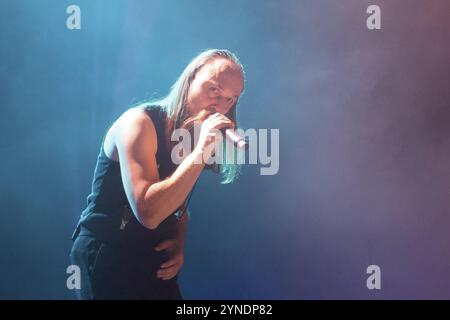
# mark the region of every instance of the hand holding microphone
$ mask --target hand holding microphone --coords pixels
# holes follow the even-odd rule
[[[207,149],[212,151],[209,157],[214,155],[216,144],[219,140],[216,135],[220,133],[220,131],[224,132],[228,140],[233,143],[240,148],[247,147],[248,145],[244,139],[234,132],[235,124],[229,119],[221,113],[214,113],[207,118],[202,122],[201,129],[197,145],[196,147],[200,147],[202,152]],[[209,145],[214,142],[214,148],[210,148]]]
[[[200,132],[199,138],[197,144],[197,146],[204,150],[212,143],[216,144],[219,139],[215,136],[221,132],[218,130],[229,128],[234,128],[234,123],[229,119],[225,116],[219,113],[215,113],[210,115],[202,122]]]

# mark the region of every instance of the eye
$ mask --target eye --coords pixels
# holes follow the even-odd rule
[[[210,87],[210,91],[214,93],[218,92],[219,91],[217,87]]]

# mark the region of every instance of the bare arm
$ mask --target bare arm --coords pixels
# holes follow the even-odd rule
[[[141,224],[150,229],[154,229],[182,204],[204,168],[204,152],[211,143],[217,143],[215,136],[220,128],[233,127],[233,123],[226,117],[218,113],[211,116],[202,123],[199,140],[192,153],[185,158],[170,177],[161,181],[159,175],[156,158],[157,144],[157,137],[156,130],[152,121],[142,110],[131,109],[119,118],[117,130],[114,136],[119,157],[122,179],[126,195],[134,213]]]
[[[151,215],[149,228],[155,228],[181,205],[194,185],[204,167],[204,164],[200,164],[201,162],[202,153],[195,150],[190,155],[186,157],[170,177],[162,181],[150,185],[147,190],[144,197],[144,204],[145,208]]]
[[[133,211],[140,223],[147,228],[154,229],[182,204],[204,167],[203,163],[197,158],[202,156],[201,152],[195,151],[185,158],[172,175],[166,179],[160,181],[156,158],[157,144],[156,130],[152,121],[142,110],[132,109],[125,113],[118,121],[117,131],[114,136],[119,158],[124,189]]]

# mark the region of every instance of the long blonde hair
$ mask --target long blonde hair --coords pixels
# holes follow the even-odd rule
[[[170,138],[173,131],[177,129],[185,127],[186,123],[191,123],[194,118],[190,118],[186,107],[187,97],[190,86],[197,72],[208,62],[215,58],[225,58],[231,61],[238,66],[244,76],[244,70],[242,65],[239,61],[235,54],[225,49],[210,49],[200,53],[186,67],[177,80],[171,87],[169,94],[164,98],[143,102],[139,107],[146,109],[156,106],[160,106],[166,113],[167,117],[166,130],[166,137],[167,147],[171,146]],[[206,167],[222,175],[222,184],[232,183],[237,179],[241,171],[240,165],[232,162],[227,164],[226,156],[223,164]],[[235,123],[238,128],[237,119],[237,108],[238,100],[225,116]]]

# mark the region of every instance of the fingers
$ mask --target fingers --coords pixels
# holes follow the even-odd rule
[[[163,280],[168,280],[172,278],[177,274],[179,269],[178,265],[176,265],[163,269],[159,269],[156,274],[158,278],[160,278]]]
[[[178,263],[178,259],[172,259],[162,264],[161,265],[160,267],[163,269],[171,267],[177,264]]]
[[[216,145],[220,141],[223,136],[220,130],[228,128],[234,128],[235,126],[234,122],[229,119],[221,113],[214,113],[202,123],[202,127],[201,129],[199,143],[203,148],[202,152],[207,147],[211,145],[211,144]],[[213,150],[208,149],[207,153],[207,157],[212,157],[215,153],[215,149]]]
[[[235,126],[234,122],[229,119],[223,115],[221,114],[216,114],[218,115],[210,120],[211,124],[211,127],[215,129],[230,128],[234,128]]]
[[[220,123],[217,127],[217,129],[228,128],[234,129],[235,126],[233,122],[231,121],[228,121]]]
[[[156,276],[164,280],[168,280],[172,278],[177,274],[183,263],[183,257],[182,253],[178,253],[173,255],[169,260],[161,264],[160,269],[156,271]],[[170,239],[162,242],[155,247],[156,251],[168,250],[174,249],[176,245],[176,240]]]
[[[210,131],[214,129],[215,129],[219,130],[223,128],[230,128],[234,129],[236,124],[224,115],[220,113],[214,113],[214,114],[205,120],[206,127],[209,129],[206,129]]]
[[[172,240],[166,240],[156,246],[155,249],[156,251],[160,251],[168,249],[173,247],[174,245],[174,241]]]
[[[231,120],[224,115],[220,113],[214,113],[214,114],[210,116],[207,120],[212,121],[225,120],[229,121]]]
[[[157,270],[156,276],[161,279],[166,280],[173,278],[178,272],[180,269],[183,263],[183,259],[181,255],[177,255],[169,260],[162,264],[159,270]]]

